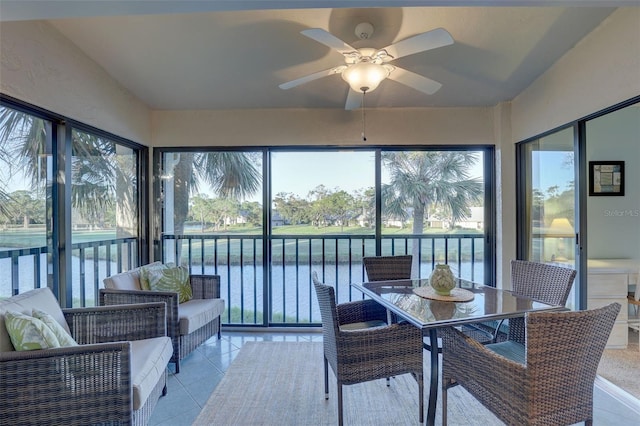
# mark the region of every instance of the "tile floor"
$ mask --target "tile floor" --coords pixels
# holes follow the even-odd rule
[[[254,341],[322,341],[321,333],[299,332],[227,332],[223,331],[221,341],[214,338],[207,341],[181,362],[181,373],[175,375],[170,372],[167,397],[161,397],[148,425],[169,426],[191,425],[245,342]],[[594,393],[594,426],[620,426],[637,424],[638,413],[596,386]],[[174,368],[171,363],[170,371]]]

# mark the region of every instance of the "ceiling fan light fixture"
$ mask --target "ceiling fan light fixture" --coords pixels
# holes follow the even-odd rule
[[[370,92],[376,89],[382,80],[383,80],[389,76],[390,72],[389,68],[382,65],[369,62],[360,62],[350,66],[342,72],[341,76],[350,86],[352,90],[362,93],[366,92]]]

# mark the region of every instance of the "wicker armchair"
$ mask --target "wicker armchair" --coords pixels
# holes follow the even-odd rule
[[[160,396],[167,393],[167,367],[171,353],[170,341],[166,336],[165,303],[157,303],[60,310],[53,293],[46,287],[21,294],[0,302],[0,317],[7,309],[29,313],[32,306],[45,310],[68,327],[71,335],[79,345],[49,349],[22,351],[13,350],[6,334],[0,337],[0,423],[13,425],[48,424],[80,425],[97,424],[123,424],[146,425]],[[0,325],[4,330],[4,319]]]
[[[179,303],[178,294],[174,292],[168,292],[141,290],[139,283],[139,267],[131,271],[126,272],[104,279],[105,288],[99,290],[99,305],[129,304],[134,303],[165,302],[167,306],[167,335],[171,338],[173,346],[173,355],[170,361],[175,364],[175,372],[180,373],[180,361],[212,336],[221,337],[221,316],[225,308],[224,300],[220,299],[220,277],[216,275],[189,275],[189,282],[192,289],[192,299],[184,303]]]
[[[548,304],[561,306],[565,305],[576,275],[576,270],[564,267],[522,260],[511,260],[512,291]],[[525,333],[524,317],[508,319],[509,329],[506,341],[502,346],[509,346],[511,342],[517,342],[524,345]],[[500,329],[501,323],[495,330]]]
[[[576,275],[576,271],[570,268],[541,263],[522,260],[511,260],[511,273],[512,291],[518,294],[526,296],[548,304],[560,306],[565,305]],[[465,329],[466,333],[480,342],[487,344],[495,344],[499,342],[504,342],[493,349],[509,351],[512,342],[524,343],[524,317],[507,319],[509,326],[508,334],[501,331],[505,320],[488,322],[468,325]],[[476,334],[471,333],[469,329],[476,329]]]
[[[397,256],[384,256],[364,257],[363,262],[367,276],[369,281],[381,281],[394,280],[411,279],[412,255],[399,255]]]
[[[338,417],[339,425],[343,425],[343,415],[342,386],[354,384],[409,373],[414,377],[418,384],[419,392],[419,413],[420,423],[424,421],[423,360],[422,335],[419,329],[407,323],[365,328],[353,328],[348,325],[373,321],[385,322],[387,310],[372,300],[364,300],[336,305],[333,287],[320,283],[314,272],[313,279],[319,303],[323,327],[325,399],[328,399],[328,367],[330,366],[336,376],[338,397]]]
[[[493,352],[490,345],[483,345],[453,328],[443,329],[443,356],[442,377],[443,425],[447,424],[447,389],[459,384],[507,425],[568,425],[583,421],[588,425],[592,425],[593,413],[593,389],[598,365],[621,305],[616,303],[598,309],[583,311],[532,313],[525,315],[526,343],[521,346],[521,355],[508,358]]]

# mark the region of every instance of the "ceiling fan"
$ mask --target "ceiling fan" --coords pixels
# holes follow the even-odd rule
[[[448,32],[442,28],[435,29],[403,40],[380,49],[370,48],[364,48],[356,49],[327,31],[318,27],[301,31],[302,34],[335,50],[343,55],[345,64],[337,66],[302,77],[279,85],[281,89],[289,89],[320,78],[335,74],[341,74],[342,79],[348,83],[350,87],[346,102],[345,109],[350,110],[360,107],[362,100],[360,94],[366,94],[376,89],[381,81],[388,78],[429,95],[439,90],[442,85],[438,82],[396,66],[389,64],[393,60],[413,54],[453,44],[454,40]],[[367,22],[356,25],[356,35],[362,40],[370,38],[373,32],[373,26]]]

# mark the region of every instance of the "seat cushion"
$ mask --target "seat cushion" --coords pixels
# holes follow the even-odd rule
[[[179,327],[180,335],[185,335],[189,334],[222,315],[225,307],[223,299],[193,299],[189,301],[178,305]]]
[[[509,359],[516,362],[523,364],[525,363],[525,348],[522,344],[512,341],[507,341],[485,345],[485,347],[496,353]]]
[[[131,341],[131,372],[133,392],[133,409],[137,410],[144,405],[162,375],[164,374],[173,352],[172,342],[169,337],[163,336],[155,338],[141,340]]]
[[[353,323],[341,324],[339,327],[341,331],[350,331],[363,329],[367,329],[379,327],[383,327],[387,326],[387,322],[380,320],[370,320],[372,321],[358,322]]]
[[[69,333],[69,329],[57,300],[49,288],[42,288],[28,291],[4,300],[0,300],[0,352],[14,351],[9,335],[7,332],[4,320],[4,313],[7,311],[14,311],[31,316],[33,308],[46,312],[52,316],[54,320],[62,326]]]

